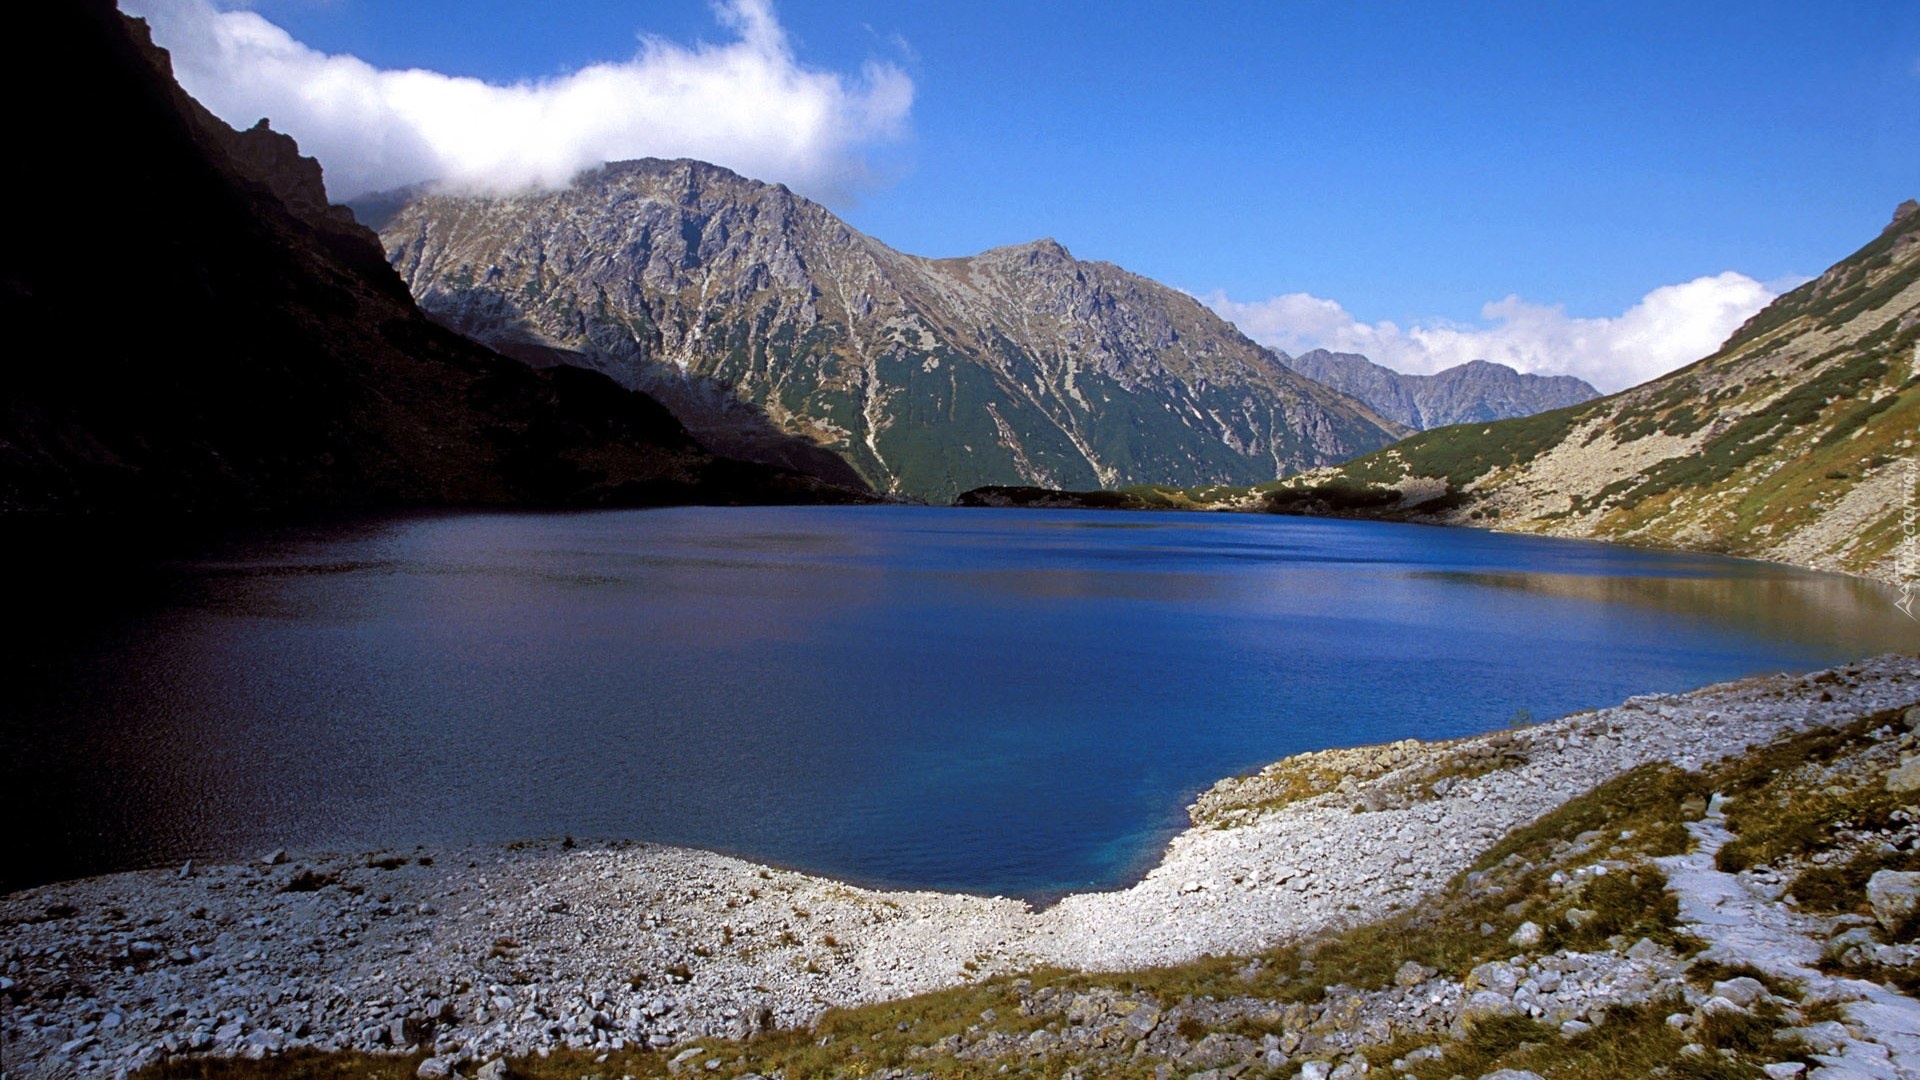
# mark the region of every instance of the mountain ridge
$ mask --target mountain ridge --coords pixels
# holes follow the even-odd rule
[[[429,193],[401,201],[381,232],[388,256],[426,310],[449,325],[508,351],[558,350],[663,399],[703,438],[732,452],[765,454],[803,443],[840,454],[877,488],[942,500],[993,478],[1052,483],[1254,481],[1333,461],[1385,444],[1405,430],[1353,400],[1296,375],[1191,297],[1106,263],[1080,261],[1050,238],[999,247],[971,256],[932,259],[896,251],[787,189],[694,160],[639,159],[588,170],[563,191],[494,198]]]
[[[407,505],[588,505],[851,497],[809,478],[714,457],[653,401],[575,367],[537,372],[436,325],[421,314],[372,233],[326,199],[320,166],[264,123],[242,132],[228,127],[181,90],[146,27],[100,0],[29,7],[29,32],[10,38],[7,90],[42,107],[21,109],[15,144],[62,167],[5,170],[0,195],[20,213],[0,257],[0,313],[13,336],[9,360],[0,371],[0,508],[16,514],[243,514]],[[59,102],[87,101],[84,119]]]
[[[1276,350],[1276,355],[1293,370],[1362,400],[1377,412],[1413,429],[1424,430],[1456,424],[1515,418],[1584,402],[1601,396],[1597,389],[1574,376],[1551,376],[1520,372],[1510,366],[1478,358],[1428,375],[1398,372],[1359,354],[1316,349],[1295,357]]]

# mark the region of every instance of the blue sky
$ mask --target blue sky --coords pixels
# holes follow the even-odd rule
[[[1801,276],[1815,273],[1872,237],[1901,199],[1920,195],[1920,3],[1567,4],[1209,3],[903,4],[853,0],[787,0],[764,10],[787,68],[833,109],[822,147],[764,152],[745,129],[711,156],[820,197],[856,226],[907,252],[945,257],[1050,234],[1082,257],[1108,260],[1207,298],[1255,336],[1290,349],[1320,343],[1377,352],[1411,370],[1480,352],[1537,370],[1619,367],[1620,380],[1694,358],[1683,354]],[[316,53],[354,55],[374,69],[418,68],[500,84],[551,81],[592,65],[632,63],[646,34],[689,65],[730,70],[719,51],[755,31],[701,2],[258,0],[252,10]],[[248,102],[241,72],[224,88],[194,84],[193,43],[161,36],[184,56],[182,81],[230,121],[255,103],[335,169],[324,134],[303,132],[285,99]],[[1659,359],[1623,359],[1631,342],[1662,333],[1680,339]],[[1579,362],[1502,351],[1592,348],[1597,335],[1611,348]],[[125,0],[127,9],[163,17],[207,0]],[[704,107],[697,96],[670,107],[691,124]],[[1706,282],[1652,305],[1656,290]],[[223,56],[201,61],[201,84]]]

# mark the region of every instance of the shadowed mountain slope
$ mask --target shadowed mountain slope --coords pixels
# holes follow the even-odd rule
[[[416,504],[623,504],[842,497],[812,480],[714,457],[656,403],[583,369],[534,370],[472,343],[426,319],[384,259],[375,236],[325,199],[319,167],[265,125],[237,133],[183,94],[140,21],[125,19],[103,0],[24,4],[1,50],[5,94],[14,104],[10,168],[0,172],[0,196],[11,211],[0,259],[0,317],[10,341],[0,379],[0,507],[10,511],[241,512]]]

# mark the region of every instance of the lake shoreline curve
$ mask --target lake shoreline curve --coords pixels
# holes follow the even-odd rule
[[[1119,891],[1070,895],[1043,910],[1000,897],[868,889],[699,850],[636,843],[576,848],[562,841],[346,854],[270,852],[251,862],[132,872],[46,885],[0,897],[0,1024],[11,1076],[115,1075],[175,1054],[261,1057],[299,1048],[426,1052],[474,1061],[560,1048],[664,1047],[811,1023],[824,1009],[894,999],[1039,967],[1118,971],[1256,951],[1384,917],[1438,891],[1507,833],[1620,773],[1651,761],[1696,769],[1785,735],[1920,703],[1920,656],[1892,654],[1816,672],[1753,677],[1684,693],[1639,695],[1619,705],[1469,738],[1311,752],[1214,785],[1188,810],[1192,821],[1143,879]]]

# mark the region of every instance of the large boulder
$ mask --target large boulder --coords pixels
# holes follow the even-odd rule
[[[1920,872],[1881,870],[1872,875],[1867,884],[1867,896],[1875,918],[1884,929],[1893,930],[1912,914],[1920,903]]]

